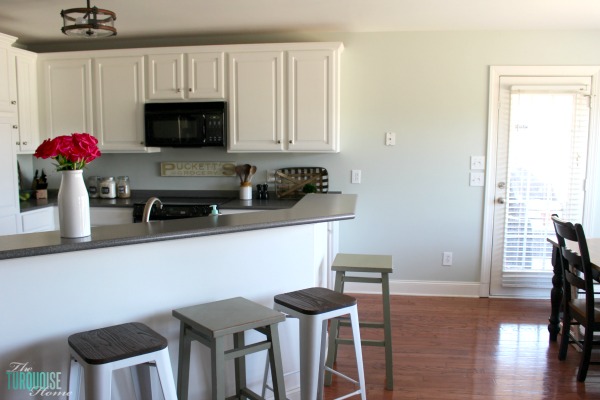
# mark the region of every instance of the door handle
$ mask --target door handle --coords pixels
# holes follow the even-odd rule
[[[501,197],[497,198],[497,203],[500,204],[505,204],[506,202],[505,198],[504,197]]]

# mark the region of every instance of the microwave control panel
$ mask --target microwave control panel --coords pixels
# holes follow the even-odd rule
[[[223,145],[225,142],[225,136],[224,138],[225,131],[224,126],[225,122],[223,113],[218,114],[204,114],[204,123],[205,127],[204,132],[204,141],[206,145]]]

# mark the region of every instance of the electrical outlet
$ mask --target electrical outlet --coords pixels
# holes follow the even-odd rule
[[[485,168],[485,156],[471,156],[471,169],[474,170],[484,170]]]
[[[386,132],[385,137],[385,142],[386,146],[394,146],[396,143],[396,134],[393,132]]]
[[[485,178],[485,176],[483,172],[470,172],[470,186],[484,186]]]
[[[453,261],[453,254],[452,252],[444,251],[443,254],[442,265],[445,266],[451,266]]]
[[[356,184],[360,184],[361,182],[361,170],[351,170],[351,183]]]

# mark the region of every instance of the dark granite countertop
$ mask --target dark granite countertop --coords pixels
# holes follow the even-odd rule
[[[269,192],[270,196],[268,200],[261,200],[257,199],[249,200],[239,200],[239,191],[219,190],[205,190],[195,191],[173,190],[139,190],[137,191],[132,191],[132,196],[127,199],[115,198],[117,199],[90,198],[90,207],[132,207],[136,203],[145,203],[150,197],[155,196],[161,198],[175,198],[182,199],[186,198],[195,199],[201,199],[206,198],[219,199],[219,208],[224,210],[233,209],[262,210],[273,210],[291,208],[298,202],[298,199],[277,199],[274,192]],[[57,202],[57,190],[50,190],[48,193],[48,198],[38,200],[34,198],[20,202],[20,208],[21,212],[27,212],[46,207],[56,206]]]
[[[290,208],[274,209],[268,212],[236,214],[183,219],[166,221],[93,227],[89,237],[78,239],[62,239],[58,231],[3,236],[0,242],[0,260],[82,250],[187,238],[256,230],[350,219],[355,217],[357,196],[344,194],[308,194]],[[242,206],[232,199],[233,205]]]

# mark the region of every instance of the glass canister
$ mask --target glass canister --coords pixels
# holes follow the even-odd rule
[[[102,198],[107,198],[112,199],[116,198],[116,183],[114,177],[105,177],[100,180],[99,189],[99,196]]]
[[[88,194],[90,198],[98,198],[99,196],[99,187],[100,177],[98,176],[91,176],[87,178],[87,186]]]
[[[131,197],[131,193],[129,180],[128,176],[119,176],[117,179],[117,197],[120,198],[129,198]]]

